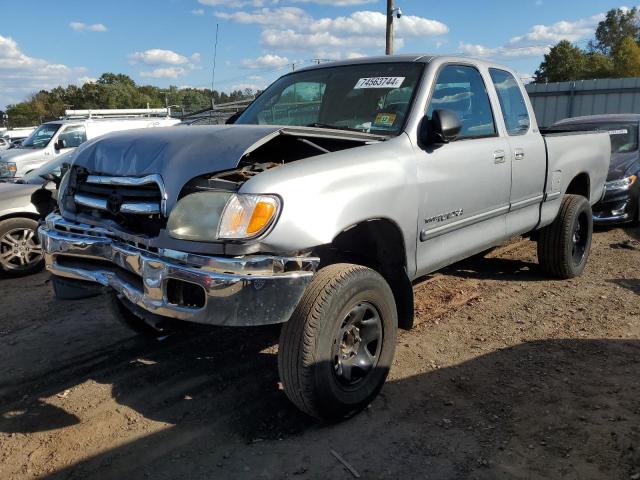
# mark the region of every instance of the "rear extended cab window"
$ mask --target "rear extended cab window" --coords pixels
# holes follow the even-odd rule
[[[531,124],[529,114],[525,100],[518,82],[511,73],[499,69],[491,68],[489,71],[495,88],[497,93],[507,131],[510,136],[522,135],[528,132]]]

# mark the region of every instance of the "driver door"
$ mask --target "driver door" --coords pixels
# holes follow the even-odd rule
[[[447,144],[427,146],[417,150],[419,183],[421,190],[421,203],[419,207],[417,257],[418,275],[425,274],[490,247],[503,240],[506,232],[506,215],[509,209],[511,178],[511,159],[508,142],[500,135],[487,85],[491,85],[474,65],[445,65],[439,72],[433,92],[427,108],[427,115],[429,120],[434,110],[450,110],[457,114],[462,124],[462,129],[456,140]]]
[[[54,156],[58,156],[70,151],[79,146],[87,140],[85,126],[83,125],[70,125],[65,127],[58,135],[53,145]]]

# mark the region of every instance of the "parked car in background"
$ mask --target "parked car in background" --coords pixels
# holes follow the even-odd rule
[[[611,139],[612,155],[605,187],[606,191],[604,199],[593,207],[594,223],[599,224],[640,223],[640,151],[639,146],[640,114],[609,114],[571,118],[563,120],[556,123],[550,130],[576,131],[581,130],[599,130],[608,132]]]
[[[62,165],[70,158],[70,153],[61,156],[32,171],[17,181],[7,180],[0,182],[0,272],[16,276],[28,275],[41,270],[44,266],[44,261],[41,246],[36,232],[39,216],[35,206],[31,203],[31,195],[45,184],[51,189],[55,189],[55,184],[43,178],[49,175],[60,176]]]
[[[0,134],[0,136],[11,143],[23,140],[29,136],[37,127],[19,127],[17,128],[7,129]]]
[[[7,138],[0,137],[0,151],[8,149],[11,145],[11,141]]]
[[[74,155],[73,164],[60,183],[59,212],[50,213],[39,231],[57,297],[78,298],[106,287],[112,293],[117,317],[137,330],[160,336],[182,321],[225,326],[252,326],[282,323],[278,367],[285,394],[302,410],[318,418],[343,419],[366,407],[381,389],[393,360],[398,326],[410,330],[413,320],[413,280],[522,234],[537,239],[541,269],[558,278],[574,278],[583,272],[591,250],[592,205],[601,199],[610,158],[610,136],[591,132],[541,134],[518,75],[509,68],[473,59],[408,55],[358,59],[315,66],[288,74],[272,84],[230,125],[122,132],[88,142]]]
[[[167,117],[150,117],[142,113],[150,110],[141,109],[139,110],[104,110],[86,111],[88,116],[84,118],[73,115],[69,118],[45,123],[40,126],[16,148],[4,151],[0,155],[0,178],[14,177],[19,178],[56,157],[73,150],[86,141],[114,131],[171,126],[179,124],[179,120]],[[165,108],[158,111],[168,112]]]

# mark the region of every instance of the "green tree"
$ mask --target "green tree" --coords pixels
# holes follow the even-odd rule
[[[595,42],[591,42],[591,47],[602,54],[611,55],[619,44],[628,36],[637,41],[640,39],[640,25],[637,7],[629,9],[624,9],[619,8],[608,11],[604,20],[600,22],[596,30],[595,37]]]
[[[569,42],[570,41],[563,40],[553,47],[550,50],[544,57],[544,59],[539,68],[535,73],[535,82],[540,83],[569,81],[583,78],[588,60],[587,55],[580,49]]]
[[[640,76],[640,48],[633,37],[625,37],[616,48],[613,55],[613,59],[614,71],[617,77],[633,77]]]
[[[587,53],[586,60],[585,71],[581,78],[588,79],[609,78],[614,75],[614,69],[613,60],[609,57],[600,53],[595,52]]]

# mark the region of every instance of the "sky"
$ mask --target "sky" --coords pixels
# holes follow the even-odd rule
[[[384,53],[386,0],[127,0],[58,0],[52,3],[41,0],[0,0],[0,108],[23,100],[38,90],[93,81],[104,72],[126,73],[139,84],[204,88],[212,85],[216,23],[219,29],[214,87],[219,90],[262,89],[285,72],[308,65],[317,59],[332,60]],[[461,54],[490,59],[515,68],[526,81],[535,72],[549,46],[565,38],[583,47],[593,37],[597,24],[608,10],[625,6],[616,2],[597,0],[566,1],[558,0],[458,0],[451,2],[424,0],[394,0],[404,15],[395,21],[396,32],[395,51],[401,53]]]

